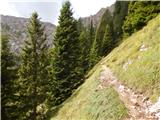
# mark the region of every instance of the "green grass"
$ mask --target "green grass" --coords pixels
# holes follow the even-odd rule
[[[56,116],[51,119],[52,120],[120,120],[126,116],[127,116],[127,111],[124,105],[120,100],[118,94],[112,87],[108,87],[102,90],[97,90],[98,88],[99,82],[98,77],[101,69],[100,66],[96,66],[92,71],[92,73],[90,76],[82,86],[78,89],[76,91],[68,100],[64,103],[59,111]]]
[[[149,95],[152,99],[154,102],[160,95],[160,14],[158,17],[152,20],[148,23],[148,25],[138,32],[133,34],[132,36],[125,40],[124,41],[121,45],[114,49],[107,57],[103,59],[103,64],[104,64],[108,65],[122,82],[132,88],[139,92],[143,92],[144,94]],[[128,60],[133,62],[127,67],[126,72],[123,68],[123,66]],[[139,50],[140,48],[143,44],[148,47],[146,51],[141,51]]]
[[[138,92],[142,92],[147,95],[149,95],[154,102],[160,95],[160,15],[149,22],[148,25],[138,32],[134,34],[127,39],[123,41],[123,43],[112,51],[108,56],[104,58],[90,71],[84,84],[78,88],[70,98],[60,106],[60,108],[57,114],[53,114],[52,120],[121,120],[127,116],[127,110],[124,105],[119,98],[118,94],[112,87],[108,87],[102,90],[97,90],[99,83],[98,77],[101,70],[101,65],[104,64],[110,67],[114,73],[115,73],[119,80],[136,91]],[[140,47],[143,45],[147,46],[147,51],[140,51]],[[127,61],[131,61],[131,64],[127,66],[126,71],[123,67]]]

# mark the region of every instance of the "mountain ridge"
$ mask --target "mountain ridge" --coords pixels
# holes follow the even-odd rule
[[[96,14],[85,17],[80,18],[84,26],[88,26],[89,25],[91,20],[92,20],[94,26],[96,27],[98,24],[101,18],[101,17],[105,11],[106,10],[108,9],[111,13],[112,16],[115,8],[115,3],[113,4],[110,6],[105,8],[101,8]]]
[[[1,19],[1,33],[3,34],[7,34],[9,37],[9,42],[11,47],[11,51],[12,51],[17,54],[19,54],[21,50],[21,46],[22,47],[25,40],[26,40],[27,34],[27,25],[29,21],[29,18],[18,17],[6,15],[0,15]],[[51,47],[53,44],[53,33],[55,32],[56,26],[54,24],[47,22],[43,22],[42,20],[42,23],[45,27],[45,32],[47,35],[48,46]]]

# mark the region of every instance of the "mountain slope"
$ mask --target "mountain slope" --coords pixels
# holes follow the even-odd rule
[[[148,25],[138,32],[133,34],[133,35],[126,40],[110,54],[105,58],[104,63],[104,64],[108,65],[117,76],[120,80],[128,86],[136,90],[138,91],[136,92],[144,93],[148,96],[150,96],[153,101],[157,99],[160,95],[160,15],[154,19],[149,22]]]
[[[86,81],[73,95],[73,96],[66,101],[62,106],[62,109],[60,105],[60,111],[59,111],[57,116],[52,118],[51,120],[106,120],[108,119],[113,120],[117,120],[123,118],[127,115],[127,112],[125,107],[123,103],[121,102],[117,92],[112,88],[114,87],[107,87],[103,89],[102,90],[99,86],[100,82],[98,77],[101,70],[101,66],[97,66],[93,69],[97,69],[96,70]]]
[[[11,48],[12,51],[16,53],[19,53],[20,51],[20,49],[23,45],[25,38],[26,40],[27,34],[27,29],[26,25],[28,24],[29,20],[28,18],[24,18],[18,17],[8,16],[0,15],[1,19],[1,29],[2,33],[4,33],[8,35],[9,35],[10,42]],[[52,46],[53,36],[53,34],[56,28],[56,26],[50,23],[46,22],[42,22],[45,26],[45,33],[47,34],[48,44],[50,46]]]
[[[149,22],[148,25],[138,32],[134,34],[123,42],[120,46],[114,49],[108,56],[104,58],[92,69],[88,75],[88,78],[83,85],[79,87],[69,99],[60,106],[60,109],[57,114],[53,114],[52,120],[61,120],[59,119],[66,120],[121,120],[127,116],[127,110],[124,104],[120,99],[118,94],[115,89],[111,86],[106,87],[101,90],[99,77],[101,73],[103,65],[107,66],[112,69],[113,73],[115,73],[118,79],[125,85],[131,88],[136,92],[151,97],[151,100],[157,100],[158,96],[160,96],[160,80],[159,82],[160,74],[160,38],[159,40],[160,32],[160,15]]]

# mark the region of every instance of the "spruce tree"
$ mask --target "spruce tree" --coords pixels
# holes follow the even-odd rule
[[[127,17],[128,11],[128,6],[129,2],[127,1],[116,1],[115,6],[115,8],[113,14],[113,22],[114,36],[115,42],[119,42],[118,40],[122,39],[123,32],[122,27],[124,23],[125,19],[126,15]]]
[[[46,41],[46,36],[44,32],[44,27],[40,21],[36,12],[34,12],[31,17],[29,22],[28,29],[28,33],[29,37],[28,38],[25,42],[24,48],[22,50],[21,60],[21,64],[18,75],[19,75],[18,85],[19,91],[19,99],[20,97],[19,104],[19,109],[21,112],[19,116],[19,119],[23,120],[24,119],[32,119],[30,120],[44,119],[43,113],[39,111],[38,107],[44,105],[47,100],[47,94],[48,96],[49,92],[47,89],[49,82],[49,77],[48,68],[49,64],[48,57],[48,49]]]
[[[90,57],[91,47],[92,47],[95,35],[95,31],[94,29],[92,20],[91,20],[89,25],[87,27],[83,27],[83,24],[81,28],[83,28],[80,33],[79,39],[80,41],[81,55],[82,63],[82,67],[84,70],[84,76],[86,73],[90,68],[90,61],[91,63],[90,59],[91,55]]]
[[[102,51],[102,55],[104,56],[108,54],[112,49],[113,47],[113,39],[111,31],[109,25],[106,25],[106,28],[105,32],[102,43],[102,49],[101,47]]]
[[[15,56],[10,50],[9,42],[9,38],[8,35],[1,35],[1,45],[2,43],[1,52],[1,91],[1,104],[2,102],[1,111],[1,118],[4,120],[13,119],[15,115],[14,114],[15,112],[14,108],[15,108],[14,104],[12,104],[14,101],[14,92],[15,94],[14,86],[14,82],[16,78],[16,69],[15,64],[16,66],[15,60]]]
[[[89,56],[89,68],[91,69],[98,61],[99,59],[100,61],[100,58],[98,54],[98,46],[97,48],[98,44],[97,46],[97,41],[94,40],[94,41],[91,48]]]
[[[88,37],[87,30],[83,30],[80,34],[79,38],[80,44],[81,48],[80,46],[81,54],[80,52],[81,58],[83,72],[83,74],[84,76],[87,71],[89,67],[89,58],[90,46],[90,42]]]
[[[88,32],[89,30],[89,35],[90,47],[89,45],[90,49],[91,49],[93,42],[95,38],[95,27],[93,25],[93,21],[91,20],[88,28],[89,28]]]
[[[97,44],[96,47],[97,45],[97,51],[98,53],[97,54],[99,57],[102,56],[101,48],[102,46],[102,41],[105,33],[105,29],[107,24],[111,27],[109,28],[113,28],[112,17],[110,12],[107,8],[106,10],[102,16],[99,24],[96,31],[95,40],[97,42],[93,42]]]
[[[55,52],[53,59],[53,78],[55,83],[54,94],[54,98],[55,105],[59,105],[60,104],[68,98],[72,93],[73,89],[77,88],[81,83],[82,75],[82,71],[80,57],[80,49],[78,37],[79,37],[78,32],[77,26],[77,22],[73,17],[73,15],[70,2],[68,1],[63,4],[59,18],[59,24],[57,27],[56,32],[54,38],[54,54]]]
[[[10,75],[11,70],[9,68],[13,67],[15,64],[15,62],[13,58],[14,58],[13,53],[10,52],[9,43],[8,36],[6,35],[2,35],[1,38],[2,47],[1,56],[1,66],[2,70],[1,74],[2,72],[1,81],[2,85],[3,85],[9,81],[10,81],[11,77],[11,73]]]

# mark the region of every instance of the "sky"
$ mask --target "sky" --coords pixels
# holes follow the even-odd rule
[[[5,15],[9,15],[18,17],[22,17],[29,18],[34,11],[38,12],[39,15],[42,21],[49,22],[50,22],[56,25],[58,24],[58,17],[60,14],[60,10],[62,6],[62,5],[65,0],[1,0],[0,3],[0,14]],[[74,15],[75,18],[84,17],[96,14],[100,9],[111,5],[117,0],[68,0],[71,2]]]

